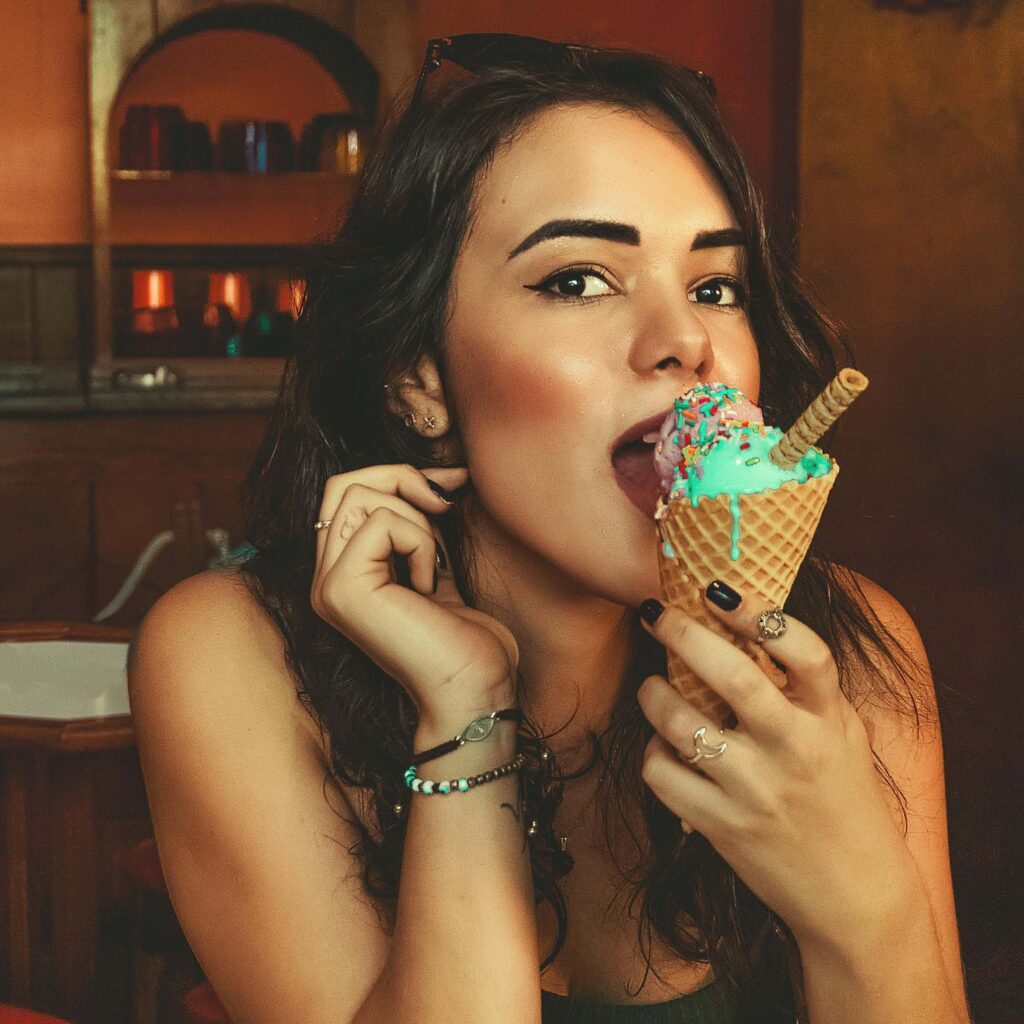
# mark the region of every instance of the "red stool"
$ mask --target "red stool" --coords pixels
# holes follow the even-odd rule
[[[0,1005],[0,1024],[70,1024],[70,1022],[50,1016],[29,1010],[7,1005]]]
[[[150,892],[163,893],[167,892],[155,839],[151,837],[139,842],[121,853],[121,867],[139,889]]]
[[[170,903],[156,845],[155,838],[146,838],[119,853],[119,867],[131,883],[134,901],[131,948],[132,1024],[156,1024],[159,1019],[159,991],[170,953],[180,942],[177,937],[178,927]]]
[[[193,988],[186,993],[184,1003],[186,1014],[186,1024],[231,1024],[231,1020],[212,987],[206,982]]]

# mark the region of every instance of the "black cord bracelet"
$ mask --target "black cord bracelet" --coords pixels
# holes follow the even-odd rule
[[[511,720],[521,724],[523,717],[523,712],[515,707],[496,711],[487,716],[473,720],[462,732],[452,739],[419,754],[414,754],[409,764],[416,766],[455,750],[468,742],[476,742],[488,738],[496,721],[503,720]]]

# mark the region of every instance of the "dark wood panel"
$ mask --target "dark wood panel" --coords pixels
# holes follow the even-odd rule
[[[12,362],[32,362],[34,358],[33,344],[32,295],[32,270],[28,267],[0,267],[0,359]]]
[[[4,421],[3,428],[4,443],[0,452],[0,480],[29,483],[59,479],[82,482],[119,479],[129,481],[173,476],[191,479],[216,476],[228,469],[248,465],[266,429],[267,413],[179,415],[74,416],[60,419]]]
[[[77,267],[36,267],[33,276],[33,295],[35,339],[35,361],[45,364],[78,362],[83,339],[83,322],[85,318],[82,273]]]
[[[106,623],[134,626],[162,593],[180,579],[202,570],[216,553],[205,533],[216,526],[227,529],[232,547],[243,543],[240,486],[267,425],[266,414],[188,416],[85,416],[43,420],[14,420],[4,423],[4,443],[0,452],[0,527],[6,542],[0,546],[0,619],[61,618],[87,621],[112,601],[151,540],[163,531],[173,531],[175,540],[155,556],[127,603]]]
[[[13,620],[35,618],[81,618],[88,603],[88,577],[91,548],[91,507],[90,486],[85,482],[68,480],[55,475],[52,479],[23,482],[12,481],[0,472],[0,534],[5,540],[0,546],[0,619]]]

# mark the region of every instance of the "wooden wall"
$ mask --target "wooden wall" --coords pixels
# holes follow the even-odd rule
[[[1016,1021],[1024,1004],[1024,944],[1020,940],[1024,906],[1020,865],[1024,815],[1016,769],[1024,730],[1020,692],[1022,463],[1021,404],[1015,394],[1022,365],[1024,206],[1024,4],[976,4],[974,18],[953,10],[914,15],[838,0],[804,4],[800,160],[801,264],[826,305],[842,320],[872,386],[848,415],[835,449],[843,468],[822,527],[836,557],[884,585],[912,612],[925,642],[937,682],[944,728],[955,879],[976,1021]]]

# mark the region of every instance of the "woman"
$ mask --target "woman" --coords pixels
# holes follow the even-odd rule
[[[201,963],[236,1021],[293,1022],[773,1021],[967,1021],[949,871],[940,736],[926,657],[908,613],[883,589],[813,553],[803,565],[786,610],[787,630],[764,643],[780,675],[772,680],[736,648],[677,610],[647,599],[660,592],[650,510],[636,507],[617,485],[611,455],[625,428],[662,412],[695,381],[725,380],[764,408],[766,422],[787,426],[836,372],[835,334],[768,237],[758,196],[715,107],[709,79],[643,55],[552,46],[514,38],[458,37],[442,52],[470,69],[418,94],[373,155],[345,222],[308,275],[298,354],[289,364],[273,423],[248,480],[249,538],[259,552],[236,572],[203,572],[166,593],[143,621],[130,669],[132,701],[157,835],[173,902]],[[690,761],[702,716],[665,682],[665,649],[672,649],[735,709],[722,756]],[[711,587],[732,610],[707,604],[735,633],[758,636],[758,599]],[[425,782],[473,778],[456,793],[429,792]],[[483,718],[486,739],[444,745]]]

